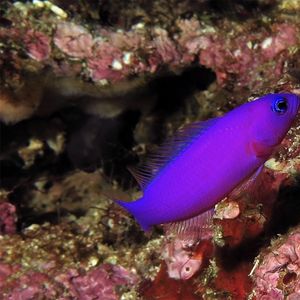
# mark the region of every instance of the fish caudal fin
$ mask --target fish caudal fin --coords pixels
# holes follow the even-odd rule
[[[151,229],[152,226],[144,222],[140,219],[138,215],[137,206],[136,202],[140,200],[137,200],[133,202],[127,202],[119,200],[114,201],[128,212],[132,215],[133,215],[135,219],[139,224],[144,231],[147,232]]]

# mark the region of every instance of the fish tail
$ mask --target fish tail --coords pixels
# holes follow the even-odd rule
[[[127,211],[134,216],[136,220],[145,232],[149,231],[151,229],[151,225],[150,225],[144,221],[139,218],[138,213],[137,205],[136,201],[132,202],[127,202],[120,200],[116,200],[115,202],[122,207]],[[138,199],[137,201],[139,201]]]

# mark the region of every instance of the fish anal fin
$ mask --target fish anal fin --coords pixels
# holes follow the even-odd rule
[[[205,121],[201,121],[192,123],[184,126],[176,132],[173,136],[169,138],[154,152],[149,154],[149,158],[145,164],[137,168],[129,167],[128,169],[138,182],[141,188],[144,190],[148,184],[164,166],[180,153],[197,138],[204,133],[211,127],[216,124],[219,118],[215,118]]]
[[[211,209],[201,214],[186,220],[164,224],[164,229],[167,236],[172,235],[176,236],[176,238],[181,240],[189,244],[189,243],[193,244],[198,241],[202,239],[206,239],[211,237],[212,221],[213,214],[215,209]]]

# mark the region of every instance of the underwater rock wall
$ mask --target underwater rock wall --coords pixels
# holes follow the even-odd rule
[[[300,26],[298,1],[277,0],[243,1],[222,0],[174,1],[155,0],[151,1],[56,1],[1,1],[0,6],[0,210],[0,299],[165,299],[298,299],[300,294],[299,256],[300,192],[300,126],[299,117],[274,156],[270,159],[251,190],[237,196],[229,195],[216,206],[212,227],[203,239],[189,243],[157,226],[150,236],[144,234],[134,220],[110,199],[137,199],[141,193],[126,167],[143,163],[151,152],[182,125],[222,115],[238,105],[266,93],[286,91],[300,94]]]

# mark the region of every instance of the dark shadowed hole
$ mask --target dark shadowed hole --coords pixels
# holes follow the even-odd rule
[[[122,114],[112,119],[106,119],[89,115],[74,107],[67,107],[49,116],[41,118],[36,117],[11,126],[1,125],[1,147],[0,151],[1,187],[12,191],[12,202],[18,206],[20,224],[40,223],[42,219],[53,223],[58,222],[60,216],[65,215],[69,212],[61,211],[56,214],[44,214],[36,215],[25,201],[24,193],[28,193],[36,179],[42,175],[47,176],[48,181],[62,177],[76,169],[92,172],[101,167],[109,180],[116,180],[123,188],[129,188],[136,183],[127,171],[126,167],[137,163],[138,159],[137,154],[131,150],[137,143],[134,137],[134,131],[138,123],[144,121],[147,116],[155,121],[148,124],[148,130],[153,138],[150,143],[163,141],[165,134],[164,129],[170,117],[182,111],[190,97],[195,91],[204,90],[216,79],[213,72],[196,64],[179,75],[169,74],[153,79],[146,88],[146,91],[139,94],[150,93],[155,99],[151,109],[146,114],[137,108],[125,109]],[[22,160],[18,155],[18,149],[27,145],[31,137],[36,137],[44,142],[45,146],[42,155],[36,157],[33,165],[25,168]],[[66,150],[57,156],[45,141],[49,138],[48,133],[52,131],[52,126],[64,132],[66,140]],[[145,142],[149,143],[150,135],[145,135]],[[78,211],[78,217],[85,212]],[[138,100],[143,102],[143,96]],[[124,97],[126,103],[128,95]]]
[[[268,13],[271,9],[275,7],[277,1],[268,1],[246,0],[209,0],[208,2],[210,8],[220,15],[234,19],[242,20],[259,15],[258,13]]]
[[[277,200],[275,203],[272,214],[272,218],[268,230],[269,235],[283,234],[287,232],[289,228],[293,227],[300,223],[300,176],[298,176],[295,185],[288,187],[281,188],[279,192]]]
[[[137,163],[137,155],[131,151],[136,144],[134,137],[134,129],[139,122],[143,122],[148,117],[154,121],[148,123],[143,132],[143,140],[149,143],[160,143],[165,137],[164,127],[168,119],[177,112],[182,110],[189,96],[194,92],[198,90],[205,90],[209,84],[215,80],[215,74],[208,69],[196,66],[186,70],[180,75],[169,74],[152,80],[147,88],[156,100],[152,105],[152,109],[146,115],[137,110],[130,109],[119,116],[112,119],[104,119],[99,117],[86,115],[83,119],[75,122],[75,128],[73,125],[69,126],[69,138],[67,148],[68,155],[73,165],[77,168],[87,171],[93,171],[98,168],[102,167],[109,180],[116,179],[125,189],[131,187],[134,183],[126,168]]]
[[[252,262],[254,258],[258,255],[262,247],[269,246],[271,238],[272,238],[278,234],[284,234],[292,227],[300,223],[300,181],[298,176],[297,183],[293,186],[286,187],[280,189],[276,202],[275,202],[270,223],[263,233],[254,239],[247,239],[235,248],[224,247],[218,249],[218,256],[220,259],[224,268],[230,270],[235,268],[241,261]]]
[[[298,275],[294,272],[290,272],[290,273],[285,274],[282,280],[282,282],[286,285],[290,284],[291,283],[296,280],[297,276]]]

